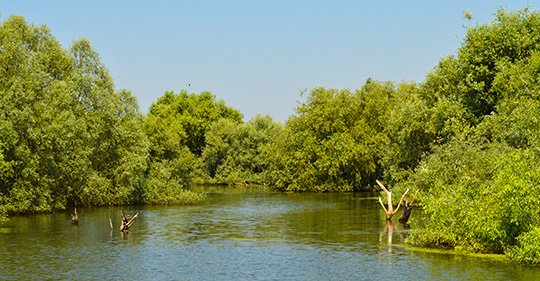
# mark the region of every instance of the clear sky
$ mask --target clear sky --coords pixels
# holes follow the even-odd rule
[[[137,98],[143,114],[167,90],[179,91],[183,89],[197,93],[207,90],[244,114],[246,121],[258,114],[268,114],[278,121],[284,121],[293,113],[298,101],[302,100],[301,92],[316,87],[357,89],[368,79],[399,81],[421,81],[443,56],[454,54],[463,41],[467,26],[490,22],[497,9],[517,10],[526,7],[537,11],[540,1],[467,1],[461,0],[353,1],[247,0],[210,1],[204,0],[178,1],[95,0],[91,1],[59,0],[0,0],[0,22],[15,14],[24,16],[28,22],[39,25],[46,24],[65,48],[69,48],[73,41],[80,38],[88,38],[113,77],[116,88],[128,88]],[[470,23],[462,15],[467,9],[472,13],[473,19]]]

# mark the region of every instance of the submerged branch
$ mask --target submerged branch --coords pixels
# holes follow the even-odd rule
[[[381,197],[379,197],[379,202],[380,204],[383,208],[385,212],[387,221],[388,220],[390,220],[399,209],[405,197],[409,190],[408,188],[402,196],[401,196],[400,200],[396,209],[393,208],[392,201],[391,192],[378,180],[376,180],[376,183],[380,186],[387,196],[387,205],[388,207],[386,208],[383,203]]]

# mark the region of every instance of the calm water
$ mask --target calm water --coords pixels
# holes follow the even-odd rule
[[[540,268],[498,262],[476,258],[457,257],[449,255],[412,253],[395,245],[401,243],[403,232],[398,223],[392,228],[388,227],[376,199],[369,194],[289,194],[233,189],[216,189],[208,194],[207,202],[199,206],[129,207],[128,213],[139,212],[139,217],[128,235],[122,237],[117,230],[121,209],[117,208],[79,209],[80,221],[78,226],[71,226],[69,213],[61,213],[11,218],[8,223],[0,226],[0,280],[70,279],[85,280],[540,280]],[[113,218],[114,232],[109,231],[109,217]]]

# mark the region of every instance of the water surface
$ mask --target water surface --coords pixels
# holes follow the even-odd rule
[[[323,194],[289,194],[240,189],[225,188],[211,190],[205,203],[197,206],[160,206],[128,207],[125,212],[140,214],[128,235],[121,235],[117,229],[120,218],[121,208],[79,208],[80,222],[78,226],[70,225],[70,213],[61,213],[14,217],[7,223],[0,226],[0,280],[68,279],[87,280],[363,280],[540,280],[540,268],[459,256],[410,252],[400,247],[405,230],[397,223],[393,227],[386,225],[384,215],[373,194],[365,193]],[[109,216],[113,221],[115,228],[111,233],[109,226]]]

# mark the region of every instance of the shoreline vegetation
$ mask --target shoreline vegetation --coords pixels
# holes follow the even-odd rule
[[[255,183],[288,192],[344,192],[377,190],[376,180],[382,180],[394,194],[407,194],[405,199],[425,211],[421,221],[411,217],[411,230],[407,242],[414,247],[452,249],[458,253],[503,255],[514,261],[535,264],[540,263],[540,105],[540,13],[526,9],[514,12],[499,10],[491,22],[468,27],[462,44],[455,54],[442,58],[422,82],[399,82],[368,80],[357,90],[316,88],[305,94],[305,101],[299,103],[294,114],[283,124],[261,115],[244,122],[242,113],[228,106],[209,92],[168,91],[151,106],[146,117],[141,113],[136,100],[128,89],[115,89],[112,78],[87,39],[76,40],[69,49],[64,49],[46,26],[33,26],[20,16],[12,16],[0,24],[0,215],[3,220],[10,214],[47,212],[71,207],[140,204],[195,204],[204,199],[204,194],[186,190],[190,185]],[[470,21],[472,15],[466,12],[465,19]]]
[[[400,244],[396,245],[393,245],[393,247],[403,248],[411,252],[422,254],[426,253],[429,254],[450,255],[455,256],[461,256],[474,258],[487,259],[499,262],[503,262],[508,263],[513,261],[509,257],[503,254],[487,254],[467,252],[463,252],[457,251],[453,249],[428,248],[421,247],[417,247],[405,244]]]

